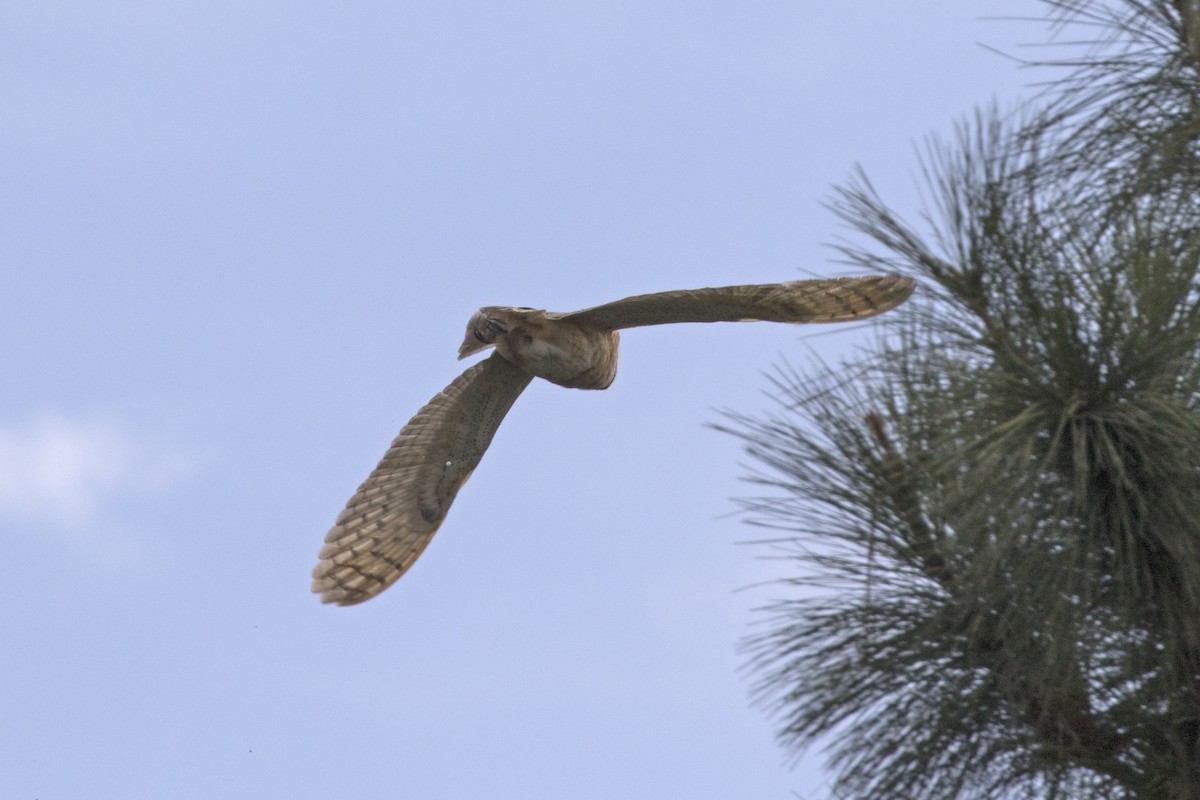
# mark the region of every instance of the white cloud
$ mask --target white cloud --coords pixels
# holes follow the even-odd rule
[[[0,427],[0,515],[73,527],[92,523],[108,499],[127,492],[162,489],[181,473],[179,459],[156,455],[111,422],[73,420],[59,414],[45,414],[20,425]]]

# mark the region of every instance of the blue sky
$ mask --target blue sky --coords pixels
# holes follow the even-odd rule
[[[1014,99],[1032,78],[978,44],[1008,49],[1041,36],[1039,25],[986,21],[985,16],[1039,12],[1037,2],[929,0],[843,4],[807,2],[54,2],[0,7],[0,346],[7,378],[0,390],[0,537],[5,553],[0,670],[0,796],[21,800],[177,798],[781,798],[826,796],[819,751],[790,766],[772,739],[772,722],[751,705],[737,642],[751,630],[753,608],[780,590],[739,588],[781,575],[781,564],[756,559],[731,498],[748,493],[738,443],[705,427],[723,407],[749,413],[769,406],[763,374],[782,358],[839,358],[870,332],[762,325],[674,326],[625,333],[618,380],[608,392],[569,391],[537,381],[518,402],[436,539],[411,572],[380,598],[354,609],[323,607],[307,589],[324,532],[406,419],[463,369],[454,357],[467,317],[481,304],[514,304],[568,310],[648,291],[842,274],[829,246],[840,228],[821,203],[860,161],[888,199],[916,215],[914,143],[991,98]]]

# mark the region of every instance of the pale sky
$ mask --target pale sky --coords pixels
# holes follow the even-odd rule
[[[757,618],[752,609],[783,590],[741,588],[788,574],[744,541],[759,536],[734,514],[747,469],[737,441],[706,428],[724,407],[747,413],[767,408],[765,372],[785,358],[801,364],[812,351],[833,362],[870,337],[869,326],[847,332],[769,325],[672,326],[625,333],[617,382],[606,392],[569,391],[538,381],[521,397],[430,548],[406,577],[378,599],[348,610],[319,605],[308,579],[324,532],[406,419],[464,368],[454,357],[467,318],[480,304],[514,304],[568,310],[649,291],[844,274],[829,244],[844,232],[822,203],[859,161],[896,208],[917,217],[915,144],[983,104],[1028,94],[1031,77],[979,43],[1009,50],[1042,36],[1042,26],[984,19],[1040,11],[1033,1],[791,2],[54,2],[0,7],[0,348],[7,378],[0,392],[0,535],[7,600],[0,608],[0,797],[17,800],[529,798],[825,798],[828,789],[818,749],[793,766],[773,740],[773,721],[752,704],[738,644]]]

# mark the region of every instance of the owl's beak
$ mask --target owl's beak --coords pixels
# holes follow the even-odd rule
[[[461,360],[484,350],[493,344],[480,342],[474,339],[473,335],[469,333],[467,337],[459,348],[457,359]]]

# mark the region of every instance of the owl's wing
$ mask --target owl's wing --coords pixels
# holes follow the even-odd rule
[[[614,329],[682,322],[765,321],[793,323],[852,321],[872,316],[896,307],[911,295],[915,287],[915,280],[894,274],[807,280],[773,284],[747,285],[674,291],[640,295],[569,313],[546,315],[592,326]]]
[[[403,427],[373,472],[358,489],[327,534],[313,576],[312,590],[321,595],[322,602],[349,606],[374,597],[396,581],[419,556],[441,524],[456,495],[480,461],[501,422],[532,376],[494,352],[489,358],[469,368],[426,405]]]

